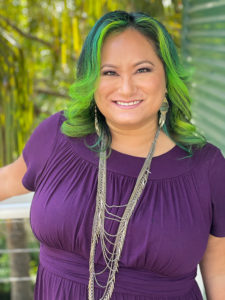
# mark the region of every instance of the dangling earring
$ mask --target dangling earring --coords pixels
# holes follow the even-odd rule
[[[160,108],[160,113],[159,124],[160,128],[162,128],[166,120],[166,115],[168,111],[169,107],[168,100],[167,102],[166,95],[165,97]]]
[[[95,104],[95,129],[98,136],[100,136],[100,131],[98,119],[97,114],[97,107]]]

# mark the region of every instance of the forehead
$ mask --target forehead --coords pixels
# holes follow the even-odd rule
[[[103,43],[101,53],[102,59],[107,58],[111,56],[115,56],[119,54],[119,56],[132,54],[135,55],[157,55],[156,53],[156,49],[153,41],[148,38],[143,34],[137,30],[133,28],[128,28],[121,32],[114,32],[109,34],[105,39]]]

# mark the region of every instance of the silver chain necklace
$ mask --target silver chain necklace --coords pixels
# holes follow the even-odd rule
[[[150,167],[155,148],[156,142],[160,132],[160,127],[158,127],[152,145],[137,179],[135,186],[128,202],[126,205],[107,205],[106,200],[106,151],[101,151],[100,154],[98,176],[98,180],[96,202],[96,206],[92,230],[91,246],[89,264],[89,274],[88,297],[89,300],[95,300],[94,291],[94,283],[96,282],[98,286],[104,289],[104,295],[98,300],[110,300],[112,294],[114,289],[116,271],[118,273],[119,261],[123,247],[128,224],[135,207],[144,189],[150,173]],[[96,247],[100,238],[102,252],[105,263],[105,267],[100,272],[96,273],[95,270],[94,262]],[[104,225],[105,219],[110,219],[119,223],[117,234],[114,235],[107,232]],[[102,285],[97,281],[97,276],[108,270],[109,272],[108,279],[106,285]],[[125,208],[123,215],[120,217],[108,210],[114,208],[121,208]],[[105,149],[106,141],[104,135],[101,144],[101,150]],[[109,251],[106,242],[113,246],[113,250]]]

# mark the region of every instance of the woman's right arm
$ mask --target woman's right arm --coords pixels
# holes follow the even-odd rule
[[[12,163],[1,168],[0,169],[0,201],[10,197],[22,194],[29,193],[30,191],[25,188],[22,183],[22,179],[26,172],[27,168],[26,164],[22,155],[17,159],[17,160]]]
[[[21,156],[14,162],[1,168],[0,169],[0,201],[10,197],[35,191],[36,178],[40,173],[52,152],[57,136],[58,132],[60,131],[59,127],[61,123],[60,121],[63,114],[61,111],[52,115],[40,123],[35,129],[26,143]],[[22,181],[24,176],[24,182],[29,190],[24,187]]]

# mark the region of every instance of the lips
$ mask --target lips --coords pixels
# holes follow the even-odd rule
[[[114,100],[113,103],[118,107],[124,109],[130,109],[135,108],[140,105],[143,100],[136,100],[126,101],[118,100]]]
[[[136,101],[126,102],[116,101],[117,104],[127,106],[131,106],[137,104],[141,102],[141,100],[134,100]]]
[[[114,100],[113,102],[121,106],[133,106],[138,104],[143,101],[141,100],[134,100],[128,101]]]

